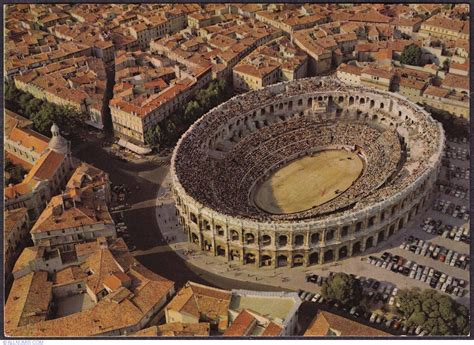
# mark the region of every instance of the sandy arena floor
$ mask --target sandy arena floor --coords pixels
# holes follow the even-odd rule
[[[343,150],[329,150],[293,161],[276,172],[258,188],[254,196],[254,202],[260,208],[270,213],[280,214],[300,212],[323,204],[335,198],[348,189],[361,174],[363,170],[363,161],[354,153]]]

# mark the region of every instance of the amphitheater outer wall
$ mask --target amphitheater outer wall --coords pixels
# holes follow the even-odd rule
[[[437,145],[429,160],[428,166],[415,180],[392,194],[378,200],[366,200],[360,205],[356,205],[353,210],[339,212],[315,218],[289,221],[262,221],[240,216],[231,216],[208,207],[191,196],[185,189],[177,176],[175,163],[177,158],[178,148],[183,139],[201,125],[206,115],[191,126],[178,143],[172,157],[171,172],[173,190],[178,218],[188,235],[188,240],[195,243],[203,250],[211,252],[214,256],[224,256],[227,260],[247,264],[272,267],[291,266],[307,266],[325,263],[360,254],[388,238],[403,228],[411,219],[425,208],[428,202],[440,169],[442,152],[444,148],[444,133],[440,124],[433,120],[425,110],[400,95],[363,88],[350,87],[346,92],[336,90],[316,91],[279,99],[276,104],[258,104],[252,111],[255,119],[263,120],[270,116],[284,116],[289,113],[303,113],[314,112],[314,101],[326,106],[321,116],[326,119],[349,118],[359,116],[359,112],[367,112],[369,121],[376,125],[395,128],[400,136],[405,139],[408,153],[410,149],[410,130],[417,127],[420,118],[437,131],[438,139]],[[228,135],[229,122],[223,124],[216,137],[210,139],[206,144],[212,146],[215,142]],[[329,98],[333,100],[338,108],[343,107],[343,113],[328,111]],[[238,129],[237,121],[249,115],[248,111],[231,118],[234,130]],[[268,87],[284,94],[286,83],[281,83]],[[269,111],[272,106],[280,111]]]

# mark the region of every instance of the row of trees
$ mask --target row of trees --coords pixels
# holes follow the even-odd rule
[[[422,291],[416,287],[410,290],[401,290],[397,296],[400,306],[398,309],[401,314],[407,321],[409,326],[415,325],[420,326],[432,335],[469,335],[469,312],[466,307],[456,302],[450,297],[440,293],[433,289],[426,289]]]
[[[399,316],[407,320],[407,326],[421,326],[432,335],[467,335],[469,332],[469,312],[466,307],[456,302],[449,296],[440,293],[433,289],[426,289],[422,291],[416,287],[410,290],[400,290],[397,296],[397,300],[399,307],[395,309]],[[361,306],[367,309],[367,302],[363,295],[363,289],[359,280],[344,273],[336,273],[322,285],[322,296],[331,299],[336,300],[348,307]]]
[[[57,123],[60,128],[65,131],[71,131],[77,126],[82,124],[84,120],[84,116],[71,106],[60,106],[34,97],[30,94],[17,89],[13,83],[6,83],[4,92],[6,105],[10,109],[29,119],[33,122],[33,126],[36,131],[49,136],[50,134],[50,128],[53,122]]]
[[[159,124],[154,128],[149,129],[145,134],[145,143],[156,148],[161,148],[167,146],[172,146],[187,129],[193,123],[200,117],[214,107],[223,102],[232,96],[232,91],[228,88],[225,80],[214,80],[205,88],[198,91],[193,99],[173,114]]]

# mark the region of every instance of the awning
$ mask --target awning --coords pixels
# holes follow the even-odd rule
[[[138,154],[145,155],[151,152],[152,150],[149,148],[141,147],[130,142],[124,139],[120,139],[117,144],[129,150]]]

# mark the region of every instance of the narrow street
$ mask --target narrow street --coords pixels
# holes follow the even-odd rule
[[[156,220],[155,209],[155,201],[159,187],[168,169],[157,162],[148,161],[143,163],[121,162],[102,147],[102,141],[90,135],[85,141],[73,146],[74,156],[107,172],[113,184],[124,184],[128,186],[132,193],[127,196],[127,202],[131,207],[123,212],[124,221],[127,226],[131,237],[137,248],[135,258],[154,272],[175,282],[177,289],[185,284],[188,280],[226,289],[243,289],[281,291],[278,287],[234,280],[210,273],[189,264],[184,260],[171,248],[165,244]],[[139,189],[135,189],[138,184]]]

